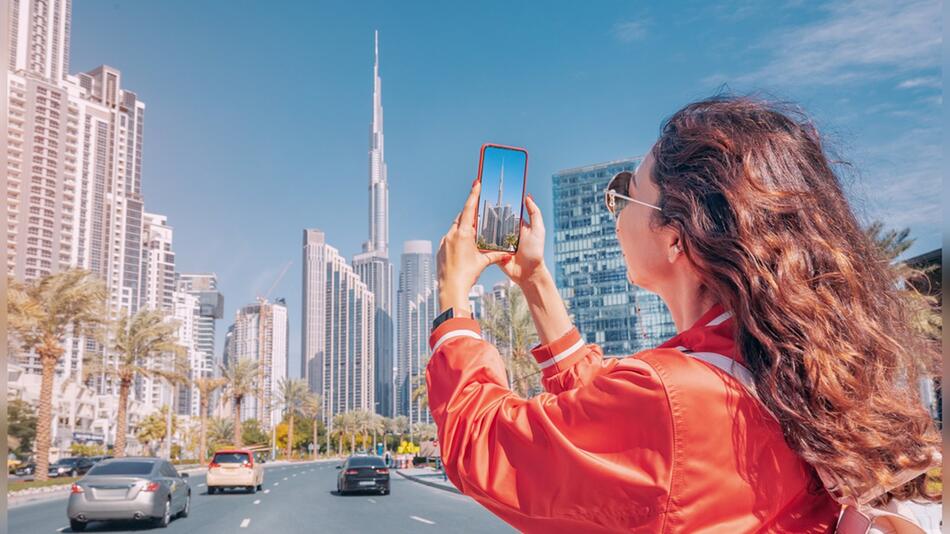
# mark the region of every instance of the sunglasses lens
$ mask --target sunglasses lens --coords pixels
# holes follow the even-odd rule
[[[608,183],[605,193],[605,203],[608,211],[616,217],[619,212],[619,208],[623,206],[623,200],[610,193],[627,194],[629,182],[633,174],[628,171],[624,171],[615,175]]]

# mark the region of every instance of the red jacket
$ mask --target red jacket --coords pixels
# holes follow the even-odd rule
[[[815,495],[807,489],[817,475],[786,444],[779,426],[737,380],[714,366],[683,354],[681,350],[718,353],[737,360],[731,315],[716,304],[691,327],[660,346],[625,358],[604,358],[598,345],[584,343],[576,329],[548,344],[531,350],[543,370],[542,382],[546,392],[525,400],[508,389],[505,366],[496,348],[481,338],[477,320],[458,318],[446,321],[430,335],[431,358],[426,369],[429,406],[438,428],[442,457],[448,477],[458,488],[517,529],[529,532],[772,532],[831,532],[841,507],[822,489]]]

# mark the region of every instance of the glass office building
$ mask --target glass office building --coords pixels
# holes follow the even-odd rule
[[[553,195],[555,276],[557,284],[574,322],[587,342],[599,344],[607,356],[625,356],[658,345],[676,334],[672,318],[666,306],[657,295],[632,285],[627,281],[624,261],[616,238],[614,220],[603,203],[603,192],[611,177],[622,170],[634,170],[642,158],[631,158],[559,171],[552,176]]]

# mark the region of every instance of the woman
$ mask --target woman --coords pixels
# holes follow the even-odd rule
[[[443,240],[438,255],[439,299],[444,313],[429,340],[433,353],[427,367],[428,395],[448,476],[462,490],[519,530],[537,532],[586,532],[631,530],[645,532],[833,532],[841,507],[824,488],[815,471],[833,475],[840,496],[861,496],[894,485],[900,473],[925,470],[935,460],[940,438],[916,395],[916,360],[933,356],[935,349],[908,329],[908,312],[887,268],[855,219],[815,129],[799,115],[750,98],[718,97],[685,106],[664,124],[659,138],[635,173],[620,173],[608,184],[607,207],[616,219],[616,232],[631,283],[657,293],[669,308],[679,334],[657,348],[622,359],[603,358],[598,345],[585,344],[571,322],[543,259],[544,226],[538,206],[529,197],[519,250],[514,256],[476,251],[473,223],[478,183]],[[482,271],[494,262],[524,291],[542,344],[532,350],[542,370],[545,393],[523,400],[508,389],[504,365],[496,349],[481,339],[477,322],[469,317],[467,294]],[[885,496],[931,500],[921,475]],[[749,387],[722,369],[747,368]],[[711,355],[735,366],[709,365]]]

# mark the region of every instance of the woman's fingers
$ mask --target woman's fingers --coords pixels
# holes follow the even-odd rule
[[[474,218],[477,206],[481,184],[480,180],[476,179],[473,183],[472,188],[466,201],[458,222],[458,228],[469,227],[474,227]]]
[[[526,206],[530,220],[530,226],[533,228],[544,228],[543,221],[540,209],[535,202],[532,196],[529,194],[526,198]]]
[[[506,260],[512,256],[512,254],[507,252],[499,252],[489,252],[483,253],[483,257],[484,257],[486,261],[486,265],[498,263],[503,263],[503,260]]]

